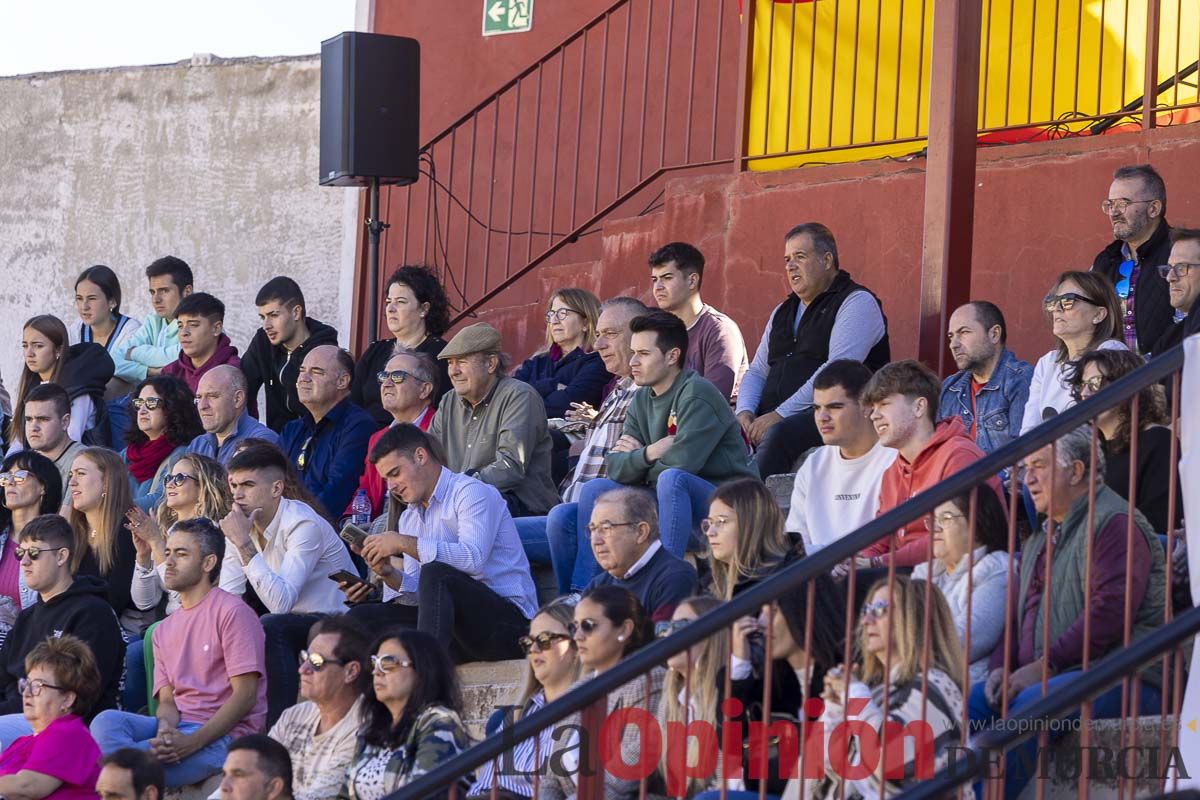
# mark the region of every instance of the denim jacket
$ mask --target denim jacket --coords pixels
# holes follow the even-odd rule
[[[975,409],[979,419],[975,435],[976,445],[988,454],[1019,435],[1033,371],[1032,365],[1018,358],[1006,348],[1002,352],[989,380],[976,394]],[[970,392],[971,372],[964,369],[947,378],[943,384],[939,407],[939,420],[959,415],[969,432],[973,419]]]

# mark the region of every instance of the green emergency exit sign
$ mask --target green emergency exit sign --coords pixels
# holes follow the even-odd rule
[[[489,36],[530,31],[532,24],[532,14],[533,0],[483,0],[483,17],[482,32],[483,36]]]

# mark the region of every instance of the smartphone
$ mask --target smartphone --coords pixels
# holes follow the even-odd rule
[[[357,584],[365,582],[360,576],[346,570],[340,570],[329,575],[328,578],[333,581],[339,583]]]
[[[339,534],[340,538],[356,550],[361,550],[362,547],[368,534],[360,527],[351,522],[347,522],[343,527]]]

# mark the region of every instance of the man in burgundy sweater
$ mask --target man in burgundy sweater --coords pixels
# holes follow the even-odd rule
[[[1038,512],[1048,518],[1042,529],[1032,534],[1023,547],[1007,622],[1013,633],[1007,654],[1002,641],[991,659],[992,670],[986,682],[974,685],[970,694],[969,713],[973,735],[999,718],[1002,702],[1002,684],[1007,674],[1009,715],[1040,698],[1043,670],[1047,676],[1047,692],[1080,676],[1085,657],[1090,664],[1150,632],[1163,621],[1165,597],[1165,561],[1162,544],[1142,514],[1135,510],[1133,531],[1129,531],[1128,503],[1104,484],[1104,452],[1097,452],[1090,579],[1087,572],[1088,549],[1090,426],[1085,424],[1062,436],[1057,442],[1031,454],[1019,469]],[[1016,797],[1031,775],[1036,736],[1008,755],[1005,797]],[[1161,661],[1143,669],[1138,706],[1140,714],[1157,714],[1161,704]],[[1121,716],[1121,685],[1116,685],[1093,700],[1093,719]],[[1046,558],[1050,559],[1050,591],[1046,596]],[[1127,602],[1130,624],[1125,625]]]

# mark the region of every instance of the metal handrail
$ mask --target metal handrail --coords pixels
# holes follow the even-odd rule
[[[461,776],[501,755],[508,746],[532,737],[614,691],[745,616],[757,613],[761,606],[821,575],[937,506],[976,487],[1066,433],[1183,368],[1184,354],[1180,344],[1106,387],[1102,391],[1046,421],[1028,433],[1012,441],[835,542],[793,564],[696,619],[680,631],[643,647],[611,668],[539,710],[519,720],[501,736],[491,736],[389,796],[386,800],[415,800],[440,791]]]
[[[1085,702],[1096,693],[1178,646],[1180,641],[1200,632],[1200,606],[1182,613],[1170,622],[1098,661],[1077,679],[1055,687],[1054,691],[1010,715],[1013,724],[984,731],[972,738],[967,749],[973,754],[967,760],[969,766],[959,767],[958,760],[932,777],[897,795],[898,800],[923,800],[946,796],[949,791],[979,776],[989,763],[975,754],[1006,750],[1037,734],[1036,726],[1015,724],[1020,721],[1059,719]]]

